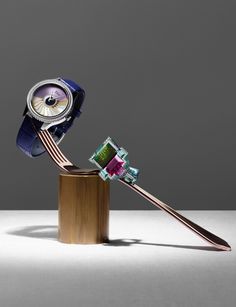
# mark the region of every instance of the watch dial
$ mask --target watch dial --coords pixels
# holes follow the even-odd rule
[[[48,84],[46,85],[40,86],[33,94],[31,102],[32,107],[36,113],[37,112],[40,115],[48,117],[54,117],[62,113],[67,108],[69,101],[68,95],[67,94],[64,89],[59,86],[60,85],[52,84]]]

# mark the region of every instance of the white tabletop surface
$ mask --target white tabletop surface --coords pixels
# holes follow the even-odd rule
[[[62,307],[107,307],[133,307],[171,306],[190,307],[236,307],[236,211],[182,211],[183,214],[226,240],[232,247],[232,252],[220,252],[212,250],[205,242],[163,212],[157,211],[111,211],[110,218],[110,244],[88,245],[70,245],[57,242],[57,211],[0,211],[0,307],[51,307],[55,306]]]

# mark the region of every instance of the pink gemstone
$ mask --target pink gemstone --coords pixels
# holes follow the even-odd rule
[[[125,172],[125,170],[123,166],[125,162],[116,155],[108,164],[106,167],[106,170],[110,176],[111,176],[115,175],[120,176]]]

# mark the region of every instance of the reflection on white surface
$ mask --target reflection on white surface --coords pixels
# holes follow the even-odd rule
[[[82,306],[158,306],[195,306],[188,305],[190,297],[201,305],[202,300],[213,300],[214,304],[209,306],[222,306],[226,299],[230,303],[232,298],[236,299],[234,288],[236,281],[236,262],[234,248],[236,227],[235,222],[236,212],[207,212],[187,211],[183,214],[220,236],[224,237],[232,246],[233,252],[220,252],[214,251],[199,238],[172,219],[160,211],[112,211],[110,219],[110,244],[88,245],[70,245],[57,242],[57,211],[0,211],[0,306]],[[196,291],[201,291],[201,299]],[[182,305],[174,305],[177,301]]]

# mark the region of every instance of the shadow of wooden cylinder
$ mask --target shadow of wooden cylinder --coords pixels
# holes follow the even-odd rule
[[[98,174],[86,172],[79,174],[74,174],[60,173],[59,178],[59,241],[66,243],[89,244],[95,244],[108,242],[109,216],[109,182],[106,182],[101,179]]]

